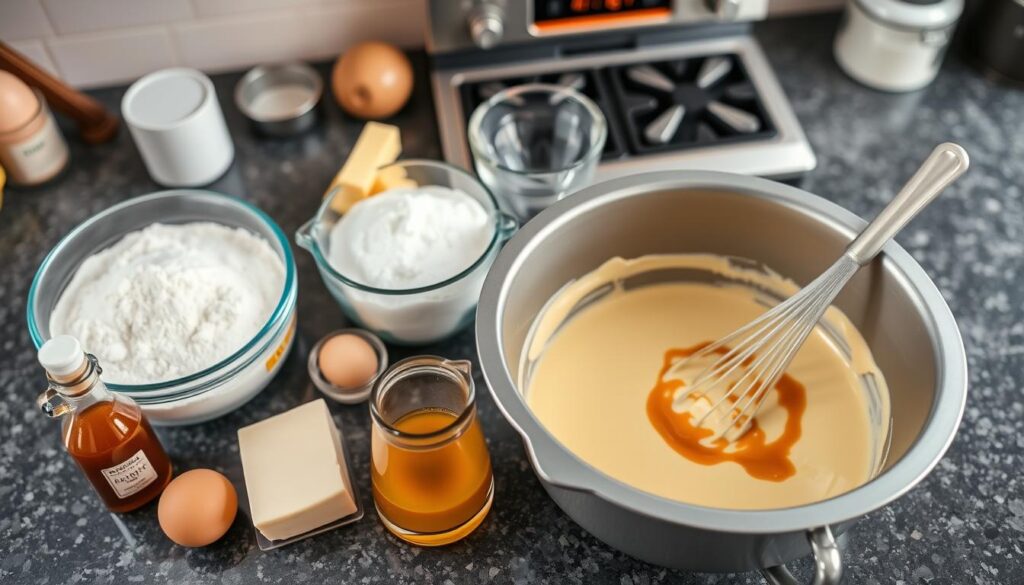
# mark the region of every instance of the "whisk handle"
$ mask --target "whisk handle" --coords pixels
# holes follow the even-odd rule
[[[846,253],[860,265],[867,264],[878,254],[883,246],[942,191],[969,168],[969,158],[967,152],[959,145],[952,143],[943,143],[936,147],[919,169],[894,198],[857,237],[848,247]]]

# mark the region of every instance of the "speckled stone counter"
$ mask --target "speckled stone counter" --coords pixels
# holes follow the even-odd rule
[[[802,185],[864,216],[874,214],[936,143],[953,138],[972,153],[973,170],[898,237],[935,280],[957,316],[968,352],[971,390],[960,434],[936,470],[905,497],[865,518],[850,534],[845,557],[849,583],[1024,583],[1024,240],[1024,92],[991,85],[953,53],[933,86],[910,95],[887,95],[860,87],[837,70],[830,49],[837,18],[826,16],[759,24],[757,32],[819,157],[818,167]],[[8,191],[0,222],[0,583],[387,583],[560,583],[635,585],[657,583],[761,583],[757,575],[703,575],[670,571],[638,562],[605,546],[572,523],[548,498],[530,468],[519,439],[484,392],[479,393],[480,414],[492,454],[496,480],[496,504],[481,529],[464,541],[443,549],[413,548],[389,536],[374,516],[369,490],[367,407],[331,407],[348,439],[367,516],[357,524],[270,553],[258,550],[248,518],[240,515],[225,538],[204,550],[175,547],[159,532],[154,504],[122,517],[107,513],[59,445],[59,425],[35,410],[34,400],[44,384],[25,325],[24,312],[31,276],[47,251],[75,225],[116,202],[154,190],[126,131],[108,146],[85,147],[68,128],[74,162],[62,178],[40,190]],[[320,126],[305,137],[285,141],[256,138],[229,100],[237,73],[214,78],[237,148],[235,164],[212,188],[245,198],[265,209],[289,234],[313,214],[323,189],[354,142],[361,125],[344,117],[328,99]],[[159,432],[178,469],[212,467],[240,480],[235,429],[315,397],[304,371],[305,356],[315,339],[346,322],[322,284],[309,255],[297,249],[300,288],[299,339],[285,367],[269,388],[245,407],[211,423]],[[393,121],[402,127],[406,157],[440,157],[426,80],[421,79],[413,103]],[[421,351],[475,360],[473,333],[468,331],[445,343]],[[115,110],[124,88],[93,92]],[[807,561],[795,564],[801,578],[810,573]],[[410,352],[395,349],[396,359]]]

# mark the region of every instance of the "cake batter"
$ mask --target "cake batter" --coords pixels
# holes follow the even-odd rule
[[[718,508],[765,509],[795,506],[833,497],[867,482],[882,465],[889,424],[888,391],[863,337],[842,313],[831,307],[824,320],[832,334],[819,325],[808,339],[755,418],[756,426],[724,452],[682,449],[673,434],[690,415],[671,410],[672,398],[682,385],[664,374],[669,364],[694,348],[721,337],[766,311],[764,289],[786,296],[796,291],[795,284],[772,274],[747,269],[726,258],[706,255],[648,256],[634,260],[615,259],[563,289],[551,300],[536,320],[519,375],[530,408],[550,432],[581,459],[614,478],[654,494],[679,501]],[[631,277],[663,269],[693,269],[727,279],[731,284],[677,281],[625,288],[622,283]]]

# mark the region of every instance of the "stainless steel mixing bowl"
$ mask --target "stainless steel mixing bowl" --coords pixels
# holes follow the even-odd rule
[[[523,438],[531,463],[549,494],[572,519],[606,543],[637,558],[668,567],[717,572],[761,569],[770,582],[793,582],[783,564],[813,551],[816,558],[816,583],[837,583],[841,573],[840,553],[832,536],[842,534],[856,519],[887,504],[912,488],[933,468],[951,443],[963,412],[967,379],[965,353],[956,323],[935,285],[907,252],[894,242],[887,245],[879,259],[852,279],[836,303],[862,332],[889,384],[893,422],[889,459],[878,477],[859,488],[827,500],[793,508],[757,511],[735,511],[690,505],[649,494],[604,475],[561,445],[529,410],[515,376],[531,323],[549,298],[566,283],[589,272],[611,257],[632,257],[660,253],[711,253],[755,259],[804,285],[840,254],[865,222],[839,206],[797,188],[757,178],[714,172],[667,172],[628,177],[591,186],[549,208],[523,227],[498,256],[485,282],[477,314],[477,342],[483,374],[498,405]]]

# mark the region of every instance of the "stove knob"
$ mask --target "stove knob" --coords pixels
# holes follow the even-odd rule
[[[470,35],[476,45],[483,49],[490,49],[500,42],[504,33],[504,15],[500,6],[487,2],[478,4],[471,11],[468,18],[468,24]]]
[[[738,16],[740,5],[741,0],[706,0],[708,8],[721,20],[733,20]]]

